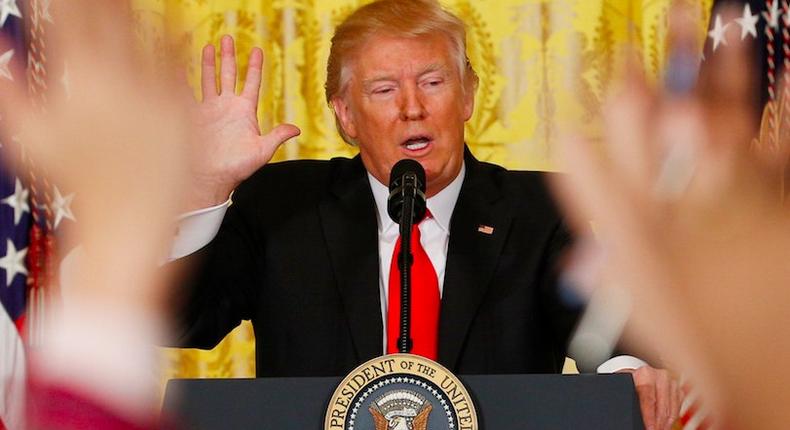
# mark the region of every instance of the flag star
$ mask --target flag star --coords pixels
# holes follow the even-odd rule
[[[18,225],[23,214],[30,211],[30,208],[28,203],[29,191],[23,187],[21,182],[17,177],[15,184],[15,188],[14,193],[0,201],[10,206],[14,209],[14,226]]]
[[[13,77],[10,71],[9,66],[10,61],[14,54],[14,49],[7,51],[0,56],[0,78],[4,78],[13,81]]]
[[[2,28],[7,20],[8,16],[12,15],[22,19],[21,13],[16,3],[16,0],[0,0],[0,28]]]
[[[717,49],[720,44],[726,45],[727,44],[725,36],[726,31],[730,24],[722,25],[721,16],[717,13],[715,20],[714,28],[708,32],[708,36],[713,40],[713,52]]]
[[[22,250],[17,250],[11,240],[7,238],[7,244],[6,255],[0,258],[0,268],[4,269],[6,273],[6,287],[10,287],[12,281],[17,274],[27,275],[28,273],[24,263],[27,252],[27,248],[23,248]]]
[[[68,195],[63,197],[56,185],[54,188],[54,197],[51,208],[55,215],[54,228],[58,227],[60,223],[64,218],[76,221],[76,220],[71,210],[70,206],[74,197],[74,193]]]
[[[770,28],[778,29],[779,25],[778,18],[779,20],[779,7],[778,0],[773,0],[769,11],[762,12],[763,15],[767,23],[766,22],[767,27],[772,27]]]
[[[759,20],[759,14],[751,14],[750,3],[745,3],[742,17],[735,19],[736,23],[741,26],[741,40],[745,39],[746,35],[749,34],[756,39],[757,36],[757,30],[756,25]]]

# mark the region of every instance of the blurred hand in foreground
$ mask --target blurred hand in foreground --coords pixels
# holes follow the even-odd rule
[[[68,68],[70,96],[58,91],[59,85],[51,85],[47,105],[35,109],[27,96],[25,80],[0,81],[0,114],[3,119],[0,140],[12,143],[11,135],[18,135],[20,145],[7,145],[30,160],[39,175],[44,175],[62,190],[77,193],[73,204],[77,221],[70,231],[92,258],[101,258],[106,265],[95,265],[93,271],[107,266],[106,282],[115,277],[124,278],[166,254],[167,243],[172,236],[172,221],[180,206],[187,179],[187,152],[190,139],[188,111],[190,96],[184,83],[176,83],[174,67],[135,45],[130,13],[122,4],[98,4],[84,0],[79,0],[57,9],[59,24],[53,25],[47,41],[49,61],[54,64],[66,63]],[[129,291],[113,291],[114,282],[93,283],[101,292],[122,302],[129,299],[138,301],[149,282]]]
[[[167,277],[158,264],[168,251],[177,211],[181,209],[188,173],[188,145],[192,141],[188,112],[192,102],[189,92],[178,88],[171,65],[136,47],[130,14],[125,2],[76,1],[53,3],[54,24],[47,40],[48,61],[52,64],[68,63],[70,96],[56,92],[54,84],[43,109],[32,108],[22,79],[0,81],[1,141],[12,142],[9,136],[18,134],[20,144],[6,147],[31,162],[37,176],[45,176],[65,192],[74,192],[73,210],[77,222],[70,225],[68,241],[80,244],[80,258],[68,285],[63,285],[66,305],[48,314],[43,346],[32,356],[31,373],[43,389],[32,394],[34,416],[29,428],[80,428],[81,409],[73,409],[73,415],[58,416],[58,405],[54,406],[55,422],[48,421],[50,387],[62,387],[81,394],[133,421],[145,423],[157,416],[158,403],[157,356],[153,346],[163,334],[162,298]]]
[[[786,176],[784,170],[788,145],[771,159],[749,152],[751,141],[756,132],[752,105],[757,96],[746,47],[732,37],[727,49],[721,49],[705,61],[710,62],[694,93],[670,86],[667,93],[652,91],[637,73],[631,73],[622,94],[610,103],[606,112],[606,139],[600,148],[578,137],[563,143],[562,154],[567,174],[556,182],[556,190],[573,224],[583,233],[590,219],[595,223],[597,255],[592,256],[600,270],[592,277],[586,269],[587,285],[619,289],[629,300],[632,312],[626,328],[626,339],[635,347],[653,357],[661,356],[690,374],[718,418],[737,428],[782,428],[790,416],[784,406],[790,399],[787,374],[769,365],[790,358],[790,338],[785,331],[790,322],[786,309],[790,301],[790,211],[780,203],[783,190],[774,178]],[[682,16],[672,25],[673,60],[685,64],[696,62],[694,25],[683,22]],[[678,63],[670,65],[669,73],[689,74]],[[724,12],[738,17],[739,11]]]

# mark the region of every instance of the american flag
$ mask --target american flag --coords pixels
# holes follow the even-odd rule
[[[47,314],[45,308],[51,297],[48,286],[51,280],[54,243],[54,231],[57,226],[53,221],[74,220],[70,209],[71,195],[64,197],[31,164],[30,160],[13,160],[8,148],[17,138],[12,136],[5,142],[0,141],[0,430],[24,429],[26,361],[26,348],[40,344],[42,323]],[[48,71],[44,40],[46,25],[53,23],[49,10],[51,0],[0,0],[0,34],[4,41],[0,53],[0,80],[27,88],[33,102],[42,107],[46,99]],[[0,116],[0,128],[8,128]],[[17,167],[12,175],[9,167],[12,163]],[[12,63],[26,67],[11,67]]]
[[[30,212],[29,191],[24,185],[21,178],[11,175],[8,166],[10,155],[0,141],[0,429],[13,430],[23,428],[26,362],[23,338],[25,324],[27,297],[27,266],[26,261],[32,217]],[[18,61],[25,56],[25,47],[22,13],[23,9],[13,0],[0,0],[0,33],[7,40],[12,40],[11,49],[0,49],[0,80],[11,80],[17,83],[26,81],[26,76],[16,76],[14,69],[9,67],[10,61]],[[5,126],[0,118],[0,127]]]
[[[26,366],[22,335],[24,331],[27,296],[27,276],[26,259],[31,221],[29,201],[29,190],[25,188],[21,179],[10,175],[8,169],[1,166],[8,166],[10,155],[0,145],[0,427],[12,430],[23,427],[25,370]],[[24,33],[21,9],[14,0],[2,0],[0,4],[0,33],[11,42],[12,48],[0,53],[0,78],[17,82],[25,80],[25,76],[14,76],[8,64],[24,55]]]
[[[715,0],[711,13],[704,53],[704,60],[715,58],[716,53],[735,43],[748,43],[753,50],[753,71],[757,75],[760,91],[754,98],[759,101],[757,114],[760,115],[770,102],[777,102],[781,97],[779,85],[781,81],[788,79],[790,71],[790,0]],[[729,7],[737,15],[728,17],[721,14],[724,6]],[[702,61],[703,74],[706,68],[706,61]]]

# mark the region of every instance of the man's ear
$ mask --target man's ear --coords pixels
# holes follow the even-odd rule
[[[348,138],[353,139],[357,138],[356,127],[350,107],[344,98],[340,96],[336,96],[331,101],[335,116],[342,130]]]
[[[467,73],[472,74],[464,79],[463,109],[464,119],[465,122],[469,120],[473,114],[475,103],[475,97],[479,82],[478,76],[470,69]]]
[[[463,95],[463,106],[464,122],[469,121],[473,114],[474,110],[475,103],[476,85],[472,86],[470,85],[471,88],[467,88]]]

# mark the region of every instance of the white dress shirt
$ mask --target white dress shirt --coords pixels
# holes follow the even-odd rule
[[[433,216],[424,220],[418,225],[421,235],[420,242],[427,254],[437,275],[440,298],[442,294],[450,230],[450,221],[465,175],[465,165],[462,164],[461,170],[457,177],[446,187],[434,196],[427,199],[426,206]],[[391,260],[399,234],[399,226],[388,216],[387,205],[389,188],[368,173],[368,177],[377,209],[377,216],[380,271],[379,282],[383,332],[383,349],[386,354],[387,336],[387,312],[390,270]]]
[[[450,184],[434,196],[427,199],[427,207],[434,216],[420,223],[421,243],[433,265],[437,275],[440,297],[442,295],[452,213],[459,195],[465,174],[465,165],[462,164],[460,173]],[[386,354],[387,328],[387,313],[389,272],[393,251],[399,235],[398,225],[388,216],[387,209],[388,187],[380,182],[368,173],[368,178],[377,208],[379,267],[379,285],[383,334],[382,352]],[[231,203],[231,198],[217,206],[186,213],[179,218],[179,227],[171,251],[171,259],[181,258],[194,252],[207,245],[216,235],[227,209]],[[608,373],[628,368],[636,369],[644,365],[643,360],[625,355],[612,358],[598,367],[598,373]]]

